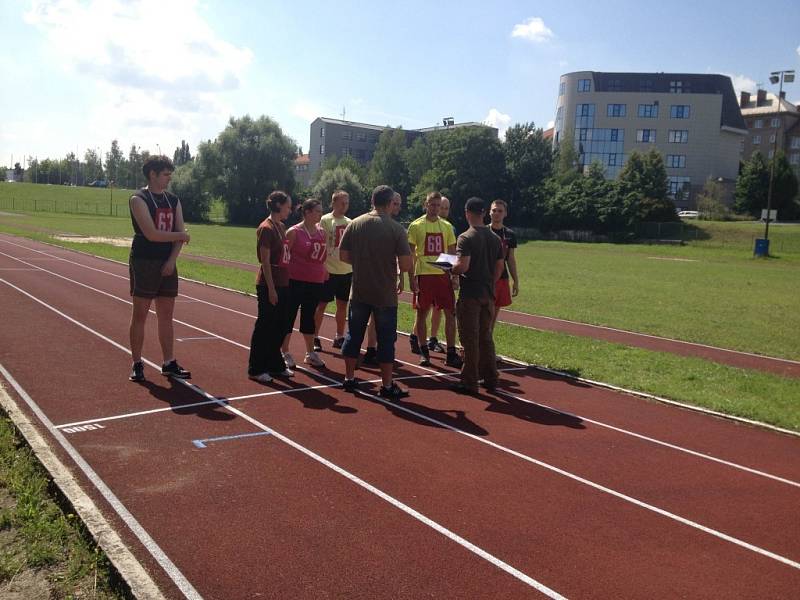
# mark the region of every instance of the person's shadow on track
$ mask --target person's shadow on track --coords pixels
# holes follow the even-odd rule
[[[490,393],[487,411],[509,415],[528,422],[548,426],[560,426],[575,429],[586,429],[581,418],[533,403],[524,401],[498,390]]]
[[[224,410],[221,405],[214,403],[203,404],[199,406],[190,406],[199,402],[203,402],[204,398],[182,384],[176,382],[170,378],[168,387],[158,385],[148,380],[141,383],[153,397],[170,405],[174,413],[180,415],[193,415],[205,419],[215,421],[230,421],[237,417],[233,414]],[[225,398],[218,398],[219,402],[226,403]]]

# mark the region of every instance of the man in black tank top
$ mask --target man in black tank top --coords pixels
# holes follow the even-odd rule
[[[178,197],[166,191],[174,169],[172,161],[167,156],[153,156],[143,164],[143,173],[149,184],[131,196],[129,203],[134,235],[129,261],[130,289],[133,302],[133,307],[130,325],[130,341],[133,364],[130,381],[144,381],[144,367],[141,356],[144,339],[145,324],[151,304],[154,298],[158,324],[159,336],[163,357],[161,375],[187,379],[191,375],[176,362],[174,355],[173,313],[178,284],[176,261],[183,244],[189,242],[190,236],[185,230],[181,205]]]

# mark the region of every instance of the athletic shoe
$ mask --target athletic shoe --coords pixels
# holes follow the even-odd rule
[[[420,355],[419,366],[427,366],[431,365],[429,351],[427,347],[424,346],[420,348]]]
[[[448,352],[447,357],[445,363],[448,366],[460,369],[463,365],[463,361],[459,355],[455,352]]]
[[[344,378],[342,385],[342,389],[347,392],[351,393],[357,391],[358,386],[358,382],[357,378],[350,379]]]
[[[487,382],[483,381],[482,384],[485,389],[490,392],[495,392],[497,389],[497,381],[491,382]]]
[[[316,337],[315,337],[313,341],[313,350],[316,352],[320,352],[322,351],[322,347],[320,338]]]
[[[450,387],[451,390],[459,394],[475,396],[479,395],[479,390],[476,388],[471,388],[462,383],[458,383],[451,386]]]
[[[315,351],[307,352],[304,359],[304,363],[308,364],[312,366],[320,368],[325,366],[324,361],[319,357]]]
[[[267,373],[263,373],[256,375],[248,375],[248,379],[262,384],[266,384],[271,382],[273,378]]]
[[[379,395],[387,399],[396,400],[407,397],[409,396],[409,392],[399,386],[394,382],[392,382],[391,386],[388,388],[382,385],[380,388]]]
[[[416,335],[412,334],[409,339],[411,352],[418,355],[422,352]]]
[[[294,377],[295,373],[294,371],[288,368],[287,368],[283,370],[284,371],[270,373],[270,374],[273,378],[276,377],[284,377],[288,378],[290,377]]]
[[[373,366],[379,366],[377,355],[376,348],[372,347],[367,347],[366,351],[362,358],[361,363],[362,365]]]
[[[430,351],[433,352],[446,353],[446,348],[440,343],[436,337],[431,337],[428,341],[427,346]]]
[[[332,343],[332,347],[336,349],[341,349],[343,345],[344,341],[344,336],[340,337],[336,337]]]
[[[295,369],[296,367],[296,363],[290,353],[286,352],[285,351],[282,355],[287,368],[291,369]]]
[[[143,362],[139,361],[133,363],[131,373],[128,379],[133,382],[140,382],[145,381],[144,368]]]
[[[181,379],[191,379],[191,373],[183,368],[178,364],[176,360],[172,360],[171,363],[163,364],[161,371],[162,375],[176,378]]]

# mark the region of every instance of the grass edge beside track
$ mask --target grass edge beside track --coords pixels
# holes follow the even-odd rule
[[[11,586],[20,573],[44,573],[49,588],[47,597],[58,598],[83,597],[84,592],[98,599],[128,600],[134,598],[134,591],[150,592],[157,588],[140,585],[140,577],[131,576],[130,558],[113,545],[114,540],[88,508],[91,503],[27,417],[18,407],[6,388],[7,382],[0,376],[0,484],[14,501],[14,506],[2,511],[0,528],[14,538],[10,545],[4,545],[0,589]],[[9,578],[8,567],[14,567],[14,572]],[[30,593],[31,589],[23,588],[22,592]]]
[[[693,357],[684,357],[560,333],[531,330],[500,323],[495,336],[498,352],[536,366],[555,371],[567,376],[616,388],[655,400],[664,400],[691,408],[696,407],[712,412],[781,429],[800,432],[800,394],[797,380],[763,372],[736,368]],[[219,287],[253,296],[253,273],[181,258],[178,263],[181,277],[187,280]],[[126,263],[128,249],[99,244],[80,244],[54,240],[46,235],[21,232],[22,236],[104,259]],[[410,307],[401,306],[398,316],[399,329],[410,329],[412,317]]]

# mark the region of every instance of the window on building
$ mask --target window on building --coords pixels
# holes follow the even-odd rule
[[[639,92],[653,92],[653,81],[649,79],[644,79],[639,81]]]
[[[637,142],[650,143],[655,143],[656,139],[656,129],[638,129],[637,132]]]
[[[794,136],[791,138],[790,147],[792,149],[800,149],[800,136]]]
[[[755,129],[759,129],[763,127],[763,120],[761,119],[756,119],[753,126]]]
[[[761,136],[759,135],[755,135],[752,137],[752,141],[753,145],[759,145],[761,142]]]
[[[614,153],[610,153],[612,154],[608,154],[608,158],[607,163],[608,166],[617,166],[617,157],[618,155]]]
[[[594,105],[590,104],[577,104],[576,107],[576,116],[592,116],[593,112]]]
[[[679,192],[688,191],[691,181],[690,177],[677,176],[673,176],[668,178],[669,188],[669,196],[675,197]]]
[[[688,130],[669,130],[668,139],[668,143],[688,143]]]
[[[681,81],[670,81],[670,93],[682,93],[683,91],[683,82]]]
[[[743,139],[741,140],[740,141],[740,145],[739,152],[742,153],[744,152],[745,143]]]
[[[320,130],[320,137],[325,137],[325,127],[321,127]]]
[[[772,118],[771,121],[771,127],[774,128],[779,128],[781,124],[780,118]]]
[[[670,112],[670,117],[675,118],[688,119],[690,115],[690,105],[672,105]]]
[[[344,130],[342,133],[342,139],[345,140],[352,140],[353,138],[352,130]]]
[[[607,117],[626,117],[626,104],[607,104]]]
[[[643,118],[658,118],[658,104],[638,104],[638,117]]]
[[[577,92],[591,92],[591,79],[579,79],[578,81],[578,85]]]
[[[772,149],[770,149],[768,153],[768,159],[772,159],[774,155],[774,150]]]
[[[376,143],[378,140],[378,134],[376,133],[373,133],[369,134],[369,141],[372,143]]]
[[[771,134],[769,138],[769,143],[774,143],[776,139],[776,134]]]
[[[618,92],[623,91],[622,81],[618,79],[613,79],[608,82],[608,91],[614,92]]]
[[[685,168],[685,155],[672,155],[668,154],[666,157],[666,166],[669,168]]]
[[[320,146],[320,155],[324,155],[325,153],[325,145],[323,144],[321,145]]]
[[[610,129],[609,137],[610,141],[616,142],[619,141],[620,136],[619,135],[620,129]]]
[[[359,160],[364,160],[366,156],[366,151],[363,149],[358,149],[358,148],[354,150],[354,157]]]
[[[367,139],[367,134],[364,132],[357,132],[355,137],[357,142],[358,141],[365,142]]]
[[[800,165],[800,153],[793,153],[789,155],[789,163],[793,165]]]
[[[347,146],[342,148],[342,152],[343,156],[348,156],[352,155],[352,148]]]
[[[565,94],[566,82],[562,81],[559,85],[559,96],[563,96]]]

